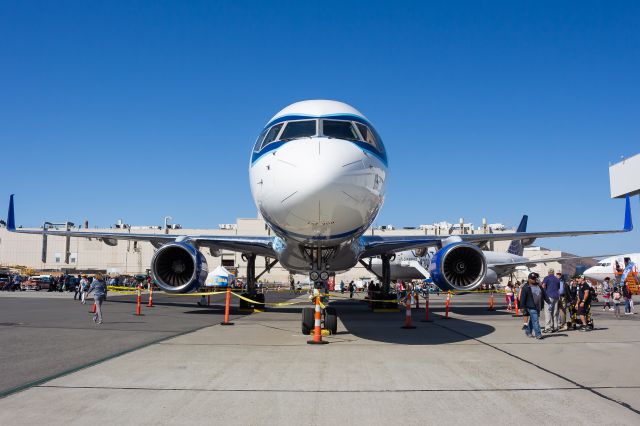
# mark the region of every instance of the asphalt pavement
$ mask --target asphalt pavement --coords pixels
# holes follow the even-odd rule
[[[640,373],[633,363],[640,347],[639,315],[614,318],[613,313],[594,306],[595,331],[562,331],[538,340],[527,338],[521,330],[522,318],[505,311],[502,301],[496,298],[497,311],[489,311],[487,294],[470,294],[453,298],[449,320],[444,320],[443,295],[431,297],[431,322],[419,322],[424,316],[423,309],[413,309],[414,330],[403,330],[404,312],[372,313],[363,301],[342,299],[333,302],[339,317],[338,335],[326,337],[328,345],[308,345],[309,336],[300,334],[300,305],[275,307],[266,312],[234,317],[235,326],[201,325],[200,317],[220,319],[220,313],[195,314],[206,311],[189,305],[167,309],[167,320],[158,320],[157,332],[152,331],[151,315],[161,316],[162,309],[139,320],[146,323],[110,325],[121,332],[176,333],[176,337],[155,334],[139,344],[143,347],[32,386],[0,399],[0,424],[84,424],[98,420],[107,424],[337,424],[505,424],[638,424],[640,420]],[[111,335],[113,329],[88,327],[88,334],[81,341],[90,346],[92,337],[101,341],[100,334]],[[116,310],[122,309],[122,319],[130,322],[131,302],[110,306],[114,321]],[[181,320],[188,321],[195,331],[182,333],[175,324]],[[55,317],[56,305],[42,305],[45,312]],[[303,304],[305,295],[297,298]]]

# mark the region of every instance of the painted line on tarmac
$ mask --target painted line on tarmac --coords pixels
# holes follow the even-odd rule
[[[560,374],[539,365],[491,344],[439,323],[432,323],[437,326],[450,331],[459,335],[479,342],[493,349],[520,361],[535,367],[542,371],[573,384],[573,385],[582,390],[586,390],[601,398],[619,405],[635,413],[640,415],[640,410],[634,408],[629,404],[615,399],[595,390],[598,389],[616,389],[616,387],[592,387],[586,386]]]
[[[108,356],[64,371],[11,388],[0,392],[0,400],[11,395],[28,389],[33,387],[37,387],[49,381],[54,380],[79,371],[102,363],[118,357],[155,344],[160,343],[166,340],[192,333],[208,327],[219,325],[220,324],[209,324],[168,336],[157,339],[132,348],[115,353]]]
[[[238,392],[271,393],[307,393],[311,394],[326,393],[437,393],[460,392],[478,393],[489,392],[511,392],[515,391],[530,392],[555,391],[585,391],[590,389],[575,387],[555,387],[533,388],[497,388],[475,389],[381,389],[367,389],[335,390],[337,389],[325,390],[293,389],[255,389],[248,388],[244,389],[240,388],[220,389],[194,388],[161,388],[139,387],[117,386],[76,386],[54,385],[38,385],[39,388],[76,389],[89,390],[126,390],[145,391],[202,392],[220,393],[227,392],[233,393]],[[640,386],[631,386],[629,387],[594,387],[594,389],[640,389]]]

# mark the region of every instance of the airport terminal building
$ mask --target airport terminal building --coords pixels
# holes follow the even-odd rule
[[[124,241],[104,242],[97,239],[71,238],[10,233],[4,227],[0,227],[0,266],[28,268],[37,271],[66,272],[73,274],[99,272],[118,275],[133,275],[147,272],[155,249],[151,243],[146,242]],[[216,229],[174,229],[175,226],[130,226],[119,222],[108,228],[92,228],[91,231],[133,233],[137,232],[184,235],[270,236],[272,232],[261,218],[238,219],[235,224],[222,224]],[[393,236],[422,234],[427,235],[441,235],[515,232],[501,224],[486,224],[476,227],[461,220],[454,224],[442,222],[414,227],[398,228],[391,225],[372,228],[367,231],[370,235],[380,235]],[[203,249],[210,271],[220,265],[237,273],[239,278],[246,277],[246,262],[240,253],[222,250],[217,257],[207,249]],[[596,263],[587,259],[561,264],[540,265],[532,269],[545,274],[549,266],[572,275],[579,265],[590,266]],[[277,264],[260,277],[261,281],[286,283],[289,279],[289,272]],[[376,279],[374,275],[359,265],[349,271],[337,275],[336,280]],[[525,248],[524,256],[534,259],[546,257],[566,256],[570,254],[534,247]],[[485,250],[507,251],[509,241],[489,243]],[[261,272],[270,260],[259,257],[256,263],[256,274]],[[524,268],[514,277],[522,280],[530,270]],[[293,279],[303,281],[308,277],[299,275]],[[58,225],[59,229],[64,229],[70,225]],[[80,229],[88,229],[86,222]]]

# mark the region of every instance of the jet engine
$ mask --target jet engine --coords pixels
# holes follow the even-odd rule
[[[208,272],[208,267],[205,256],[196,248],[188,244],[177,242],[162,245],[156,252],[151,261],[151,271],[153,278],[160,288],[169,293],[185,293],[193,291],[200,287],[205,282]]]
[[[461,290],[465,291],[472,290],[479,286],[483,281],[487,272],[487,266],[485,257],[481,250],[476,246],[472,244],[459,242],[461,243],[454,243],[444,247],[435,253],[430,264],[429,269],[434,283],[443,290]]]

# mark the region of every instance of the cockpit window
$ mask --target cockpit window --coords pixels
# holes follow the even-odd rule
[[[323,135],[327,137],[340,139],[351,140],[359,140],[358,135],[351,122],[347,121],[327,120],[323,120]]]
[[[269,129],[264,129],[258,137],[255,143],[254,147],[254,151],[258,152],[261,146],[261,143]]]
[[[282,140],[290,140],[300,138],[315,136],[317,132],[316,131],[316,120],[304,120],[302,121],[296,121],[288,122],[280,138]]]
[[[270,143],[274,141],[277,137],[283,125],[284,124],[280,123],[270,128],[264,139],[260,148],[261,149],[263,148]]]
[[[379,149],[379,145],[375,134],[369,127],[365,125],[360,123],[356,123],[357,126],[362,136],[363,140],[369,143],[375,147]]]

